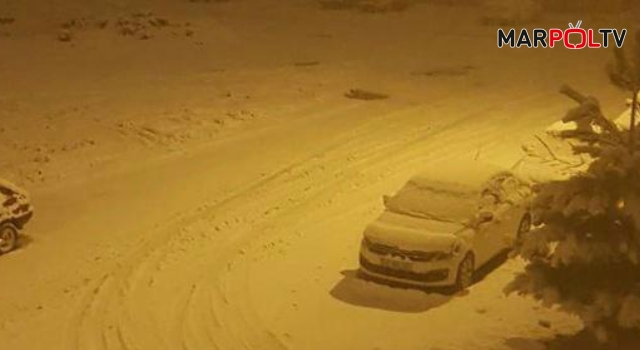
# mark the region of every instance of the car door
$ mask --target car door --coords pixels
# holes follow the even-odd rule
[[[479,266],[494,257],[505,250],[512,247],[516,238],[519,221],[518,213],[522,211],[510,204],[504,203],[493,206],[481,208],[477,216],[476,231],[473,241],[474,249],[476,253],[476,261]]]
[[[494,256],[503,251],[512,247],[515,241],[517,231],[516,208],[510,204],[505,203],[496,207],[490,230],[492,232],[489,236],[490,240],[489,246],[491,255]]]
[[[492,224],[493,219],[487,217],[477,224],[474,228],[474,234],[472,241],[473,250],[475,254],[476,266],[480,266],[489,260],[493,256],[495,248],[495,240],[492,233],[493,223]]]

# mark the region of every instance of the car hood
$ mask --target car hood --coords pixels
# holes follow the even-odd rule
[[[6,198],[7,197],[15,197],[20,200],[24,202],[30,202],[31,199],[27,191],[21,188],[5,179],[0,178],[0,195],[2,195]]]
[[[382,244],[407,250],[434,251],[441,251],[448,252],[455,241],[458,239],[456,235],[465,229],[464,225],[460,223],[452,223],[414,217],[408,215],[398,214],[387,211],[366,228],[364,233],[364,237],[371,242]]]

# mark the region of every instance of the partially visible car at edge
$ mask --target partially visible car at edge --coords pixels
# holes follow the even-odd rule
[[[0,179],[0,255],[8,253],[16,249],[19,242],[19,236],[25,226],[31,219],[33,215],[33,208],[28,195],[25,191],[5,180]]]

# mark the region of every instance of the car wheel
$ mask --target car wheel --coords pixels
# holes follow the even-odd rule
[[[532,227],[532,219],[530,215],[529,214],[525,214],[521,220],[518,226],[517,235],[517,242],[520,242],[524,236],[526,234],[530,232]]]
[[[8,224],[0,225],[0,254],[4,254],[13,251],[17,247],[18,239],[18,230],[12,225]]]
[[[473,282],[474,275],[475,269],[475,263],[473,254],[468,253],[459,265],[458,268],[456,280],[456,290],[464,290],[471,286]]]

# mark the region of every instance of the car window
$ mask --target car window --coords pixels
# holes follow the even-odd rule
[[[526,183],[509,173],[505,172],[494,175],[483,185],[482,196],[494,196],[497,203],[516,203],[521,201],[530,194],[530,187]]]
[[[0,194],[2,194],[8,196],[13,195],[14,192],[8,188],[3,186],[0,186]]]

